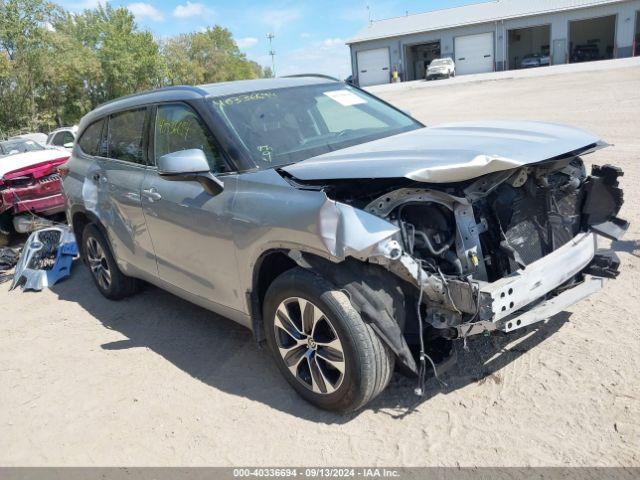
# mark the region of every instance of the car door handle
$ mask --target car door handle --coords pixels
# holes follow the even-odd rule
[[[162,198],[161,194],[157,192],[157,191],[154,187],[150,187],[152,188],[142,190],[142,194],[151,202],[158,201]]]

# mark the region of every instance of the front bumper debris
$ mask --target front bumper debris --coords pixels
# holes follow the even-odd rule
[[[452,305],[456,311],[474,315],[474,321],[459,324],[433,325],[437,328],[455,327],[457,337],[462,338],[498,330],[510,332],[549,318],[599,290],[602,286],[605,278],[615,278],[620,263],[614,252],[597,249],[597,236],[593,231],[579,234],[560,248],[513,274],[491,283],[476,281],[469,283],[450,280],[442,290],[435,288],[434,277],[421,270],[419,265],[405,262],[404,267],[415,279],[422,278],[422,290],[441,306]],[[577,284],[569,285],[580,274],[584,274]],[[564,286],[568,287],[556,296],[555,291]],[[428,278],[432,283],[423,280]]]
[[[604,286],[604,278],[600,277],[588,277],[582,282],[574,287],[563,292],[556,296],[537,305],[533,308],[522,313],[506,317],[496,323],[497,329],[505,332],[509,332],[550,318],[560,312],[598,291]]]
[[[579,234],[572,240],[557,250],[509,276],[492,283],[481,284],[479,288],[481,303],[480,321],[458,325],[456,329],[459,337],[466,337],[496,330],[510,332],[547,319],[600,290],[603,286],[605,277],[614,278],[618,273],[619,262],[614,252],[597,250],[597,236],[592,232]],[[580,282],[556,295],[549,297],[557,289],[573,279],[579,273],[586,274]]]
[[[496,322],[510,315],[544,296],[569,280],[586,268],[594,258],[596,250],[596,236],[592,233],[580,233],[572,240],[556,250],[513,274],[491,283],[481,286],[480,292],[483,308],[491,308],[491,320]],[[487,316],[485,311],[482,316]]]
[[[50,287],[63,278],[70,275],[72,262],[78,253],[74,235],[69,226],[56,226],[35,231],[28,238],[16,267],[14,277],[10,289],[11,290],[18,286],[22,286],[24,290],[32,290],[39,291],[46,287]]]

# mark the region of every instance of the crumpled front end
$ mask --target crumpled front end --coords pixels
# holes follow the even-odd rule
[[[335,224],[320,222],[320,231],[332,233],[328,242],[335,266],[324,267],[312,261],[298,263],[317,270],[347,290],[362,315],[371,323],[405,366],[416,373],[416,365],[408,353],[419,343],[416,338],[454,340],[497,330],[509,332],[549,318],[602,288],[605,279],[617,277],[619,261],[613,251],[598,249],[598,238],[619,239],[628,228],[627,222],[616,217],[624,200],[618,181],[623,171],[610,165],[595,166],[588,176],[581,158],[572,153],[549,160],[490,173],[465,181],[431,184],[404,179],[391,180],[306,182],[304,188],[323,189],[334,209],[350,216],[326,215]],[[381,270],[387,274],[387,289],[381,288]],[[364,266],[344,261],[347,257],[361,261]],[[381,220],[379,225],[373,223],[371,217]]]
[[[600,289],[605,278],[615,278],[618,273],[619,261],[614,251],[598,249],[598,237],[619,240],[628,227],[628,223],[616,216],[624,200],[617,180],[622,174],[619,168],[593,166],[592,174],[587,176],[580,158],[570,158],[484,176],[454,192],[428,189],[399,189],[375,200],[366,207],[367,211],[387,218],[399,226],[404,252],[397,262],[382,262],[391,270],[422,289],[427,300],[422,307],[426,322],[449,338],[459,338],[495,330],[509,332],[548,318]]]

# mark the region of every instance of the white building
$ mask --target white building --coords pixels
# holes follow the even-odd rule
[[[540,58],[543,65],[602,59],[627,57],[640,54],[640,0],[496,0],[488,2],[371,22],[368,26],[347,42],[351,50],[352,73],[361,86],[389,83],[393,69],[397,69],[402,80],[422,79],[429,61],[447,55],[455,60],[457,74],[476,73],[520,68],[525,56]]]

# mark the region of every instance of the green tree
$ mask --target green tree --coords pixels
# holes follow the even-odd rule
[[[41,87],[44,76],[42,64],[46,55],[50,34],[49,27],[59,11],[53,3],[40,0],[0,0],[0,57],[0,96],[2,103],[0,110],[0,131],[9,132],[23,128],[36,128],[42,120],[42,116],[37,107],[43,93]]]
[[[47,0],[0,0],[0,137],[19,130],[48,131],[57,126],[75,124],[86,113],[101,103],[128,94],[171,84],[197,84],[271,76],[271,71],[250,60],[240,51],[229,30],[218,26],[199,32],[180,35],[158,44],[150,32],[139,29],[131,12],[125,8],[115,8],[108,4],[76,14],[69,13]]]
[[[179,35],[164,42],[162,49],[166,67],[166,83],[171,85],[182,84],[199,84],[244,79],[259,78],[263,76],[262,68],[257,63],[247,60],[246,56],[240,51],[229,30],[220,26],[215,26],[200,32],[195,32]]]
[[[39,108],[50,115],[46,120],[47,125],[50,129],[57,126],[77,123],[79,119],[97,105],[92,100],[92,91],[96,91],[103,83],[102,69],[96,53],[71,36],[56,31],[51,33],[49,49],[49,53],[43,60],[44,78],[42,84],[43,93]]]
[[[272,67],[266,66],[268,67],[263,67],[263,71],[262,76],[265,78],[273,78],[275,77],[274,73],[271,68]]]
[[[94,52],[100,65],[101,75],[95,79],[98,83],[91,82],[88,88],[91,105],[95,106],[99,103],[128,94],[157,87],[161,84],[164,76],[164,65],[158,45],[150,32],[138,30],[133,14],[125,8],[115,8],[107,4],[77,15],[68,14],[55,25],[56,29],[71,37],[84,47]]]

